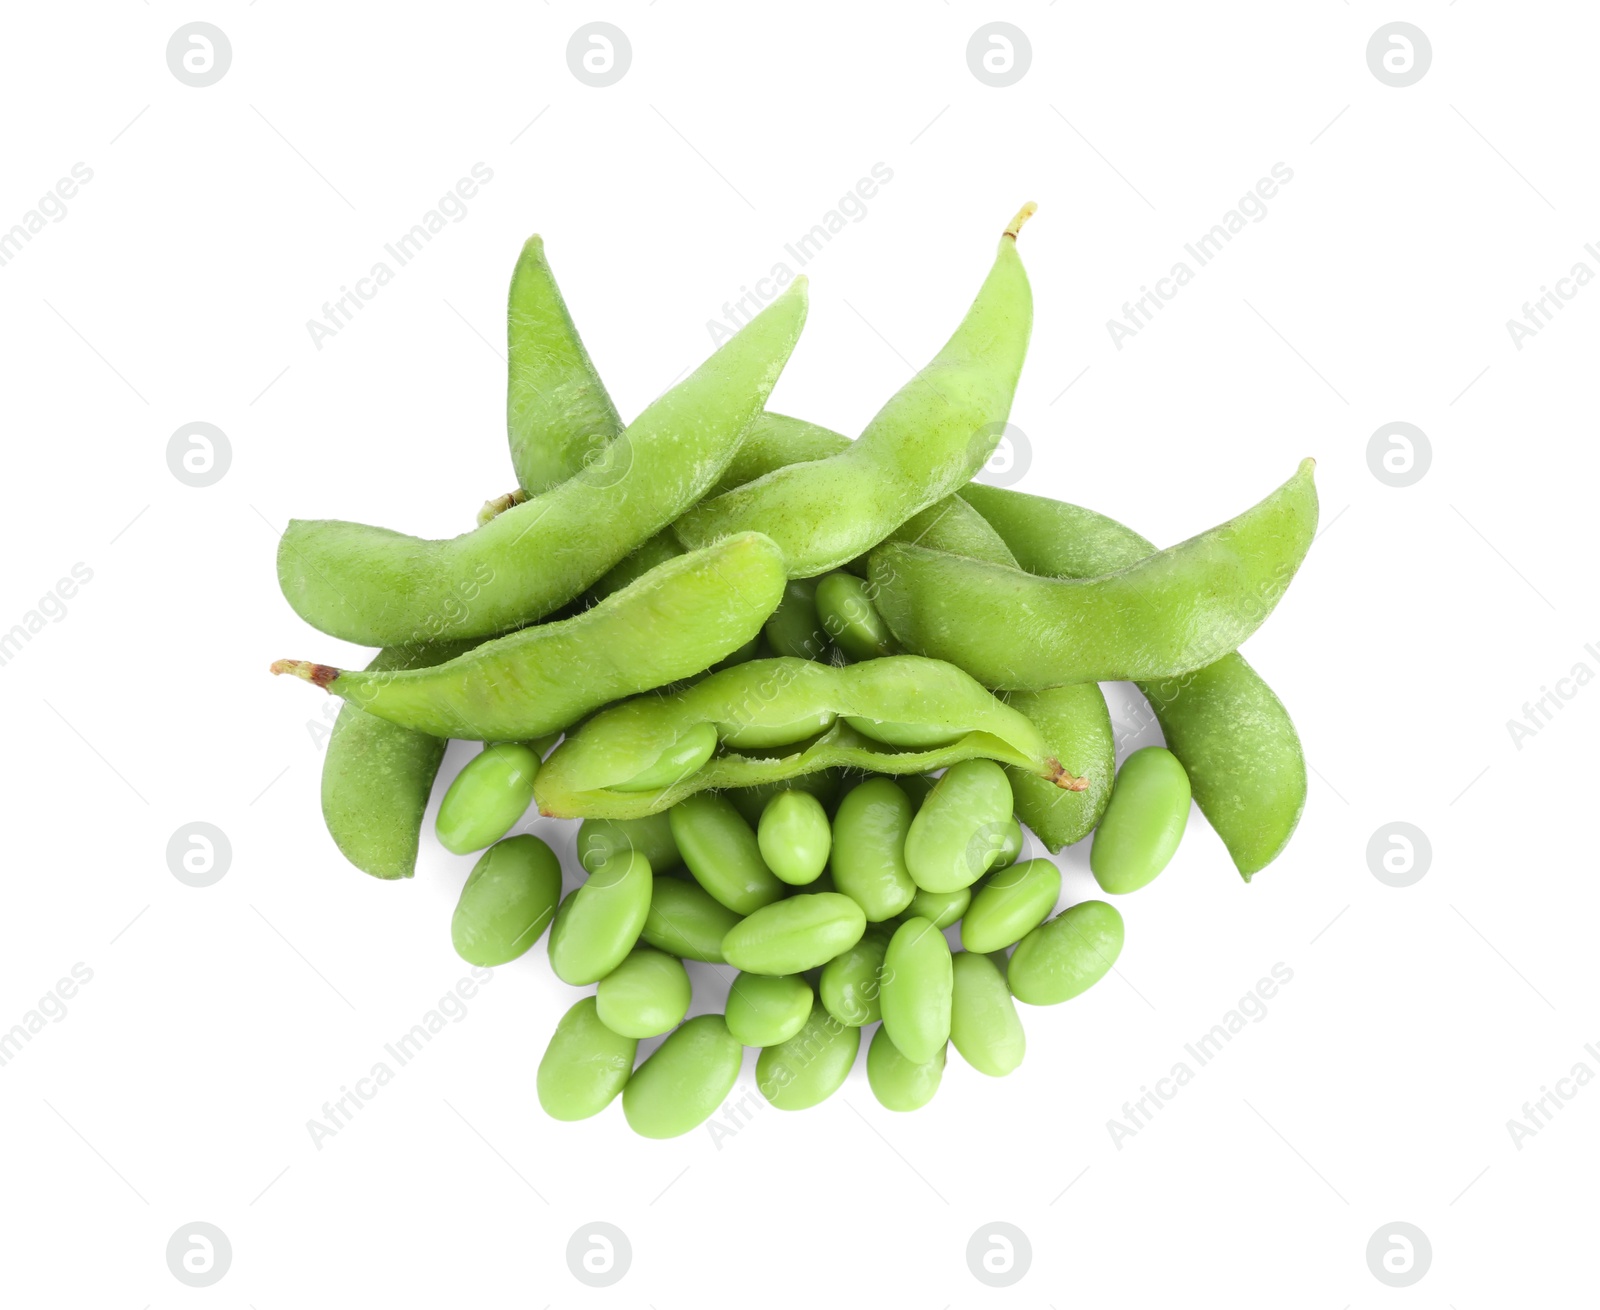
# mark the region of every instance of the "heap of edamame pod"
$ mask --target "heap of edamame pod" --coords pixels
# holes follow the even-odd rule
[[[982,1075],[1009,1075],[1027,1049],[1018,1006],[1053,1006],[1084,993],[1117,962],[1125,925],[1112,899],[1062,901],[1062,871],[1047,855],[1092,836],[1089,869],[1108,899],[1145,887],[1174,860],[1195,801],[1246,881],[1284,851],[1306,799],[1304,754],[1284,705],[1236,650],[1280,603],[1316,532],[1312,460],[1251,509],[1167,550],[1076,504],[971,483],[1004,432],[1031,331],[1032,292],[1016,246],[1031,203],[1004,229],[986,278],[945,346],[853,439],[764,407],[805,323],[807,284],[799,278],[695,371],[625,425],[583,345],[537,236],[516,262],[509,298],[507,424],[516,489],[486,501],[475,529],[441,542],[347,522],[291,522],[277,557],[282,593],[300,616],[327,635],[381,647],[362,670],[292,659],[272,664],[344,700],[324,761],[321,805],[333,841],[355,866],[383,880],[414,875],[424,817],[448,738],[484,743],[441,796],[434,831],[443,850],[473,857],[450,926],[455,951],[478,967],[506,966],[542,944],[554,977],[590,989],[558,1022],[537,1070],[538,1100],[555,1119],[587,1119],[620,1098],[627,1123],[643,1137],[676,1137],[709,1120],[732,1090],[752,1046],[757,1090],[779,1109],[808,1109],[840,1089],[869,1031],[865,1078],[884,1108],[917,1110],[936,1096],[950,1048]],[[1103,681],[1137,681],[1165,737],[1117,764]],[[523,823],[535,807],[542,825],[577,819],[575,871]],[[723,1011],[691,1014],[695,973],[728,982]],[[640,1062],[639,1042],[664,1039]]]

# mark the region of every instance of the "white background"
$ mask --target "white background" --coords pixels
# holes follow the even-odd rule
[[[902,3],[361,6],[154,3],[10,7],[0,48],[4,229],[81,160],[94,177],[0,272],[8,499],[0,628],[10,627],[80,561],[94,577],[1,671],[11,836],[0,925],[0,1030],[13,1024],[80,961],[94,977],[0,1072],[6,1186],[0,1190],[0,1300],[19,1306],[804,1305],[891,1296],[895,1305],[1501,1306],[1588,1302],[1600,1086],[1586,1085],[1519,1151],[1506,1124],[1580,1062],[1600,1073],[1596,996],[1592,730],[1600,692],[1586,687],[1519,750],[1505,724],[1580,662],[1600,672],[1592,583],[1593,381],[1600,289],[1584,289],[1520,352],[1504,326],[1600,239],[1591,7],[1333,3],[1247,6]],[[983,277],[999,227],[1026,198],[1040,206],[1020,245],[1037,295],[1033,348],[1012,413],[1033,451],[1022,488],[1092,505],[1169,544],[1243,509],[1316,455],[1324,530],[1283,604],[1246,651],[1296,715],[1314,775],[1291,850],[1247,888],[1199,815],[1169,872],[1123,904],[1129,938],[1116,974],[1066,1007],[1027,1011],[1028,1059],[1001,1082],[952,1061],[936,1101],[911,1117],[878,1108],[859,1068],[841,1094],[803,1116],[764,1110],[729,1138],[634,1139],[617,1108],[577,1126],[543,1118],[532,1077],[552,1025],[579,994],[553,979],[541,949],[499,971],[452,1026],[319,1151],[305,1126],[468,971],[449,946],[448,916],[470,864],[426,839],[414,882],[381,885],[343,864],[319,821],[321,696],[265,670],[280,655],[352,664],[361,653],[304,627],[277,595],[273,547],[286,518],[336,516],[448,536],[512,481],[503,435],[504,290],[521,240],[538,230],[598,367],[628,417],[710,349],[708,323],[879,161],[894,178],[813,262],[810,325],[771,403],[853,434],[944,338]],[[1116,349],[1105,325],[1281,160],[1294,181],[1135,338]],[[1279,961],[1294,971],[1266,1012],[1119,1151],[1106,1126]],[[305,325],[480,160],[494,180],[322,350]],[[233,1267],[206,1292],[181,1286],[166,1267],[168,1237],[198,1219],[228,1234]],[[1433,1266],[1409,1291],[1385,1288],[1367,1268],[1368,1238],[1398,1220],[1427,1233]],[[227,32],[233,63],[213,87],[186,87],[167,68],[168,37],[197,18]],[[1397,18],[1427,31],[1433,64],[1410,88],[1387,87],[1367,67],[1368,37]],[[195,819],[220,826],[233,845],[226,877],[194,890],[168,872],[168,837]],[[570,34],[593,19],[625,30],[633,64],[609,89],[580,84],[565,59]],[[568,1238],[595,1219],[620,1227],[633,1252],[623,1281],[595,1291],[568,1271]],[[992,19],[1020,26],[1033,50],[1026,77],[997,90],[968,71],[967,40]],[[168,472],[168,438],[194,420],[224,429],[233,461],[219,483],[193,489]],[[1395,420],[1425,431],[1433,463],[1412,487],[1388,487],[1368,468],[1368,438]],[[1032,1266],[1005,1292],[968,1272],[968,1239],[993,1220],[1027,1234]],[[1397,819],[1431,838],[1427,876],[1400,890],[1372,876],[1368,839]],[[1065,857],[1069,901],[1092,893],[1082,848]],[[532,822],[569,862],[571,828]],[[1118,719],[1132,718],[1130,688],[1108,688]]]

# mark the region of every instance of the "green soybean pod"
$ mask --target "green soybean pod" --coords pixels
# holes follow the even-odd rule
[[[842,1025],[825,1012],[813,1011],[800,1030],[786,1041],[763,1049],[756,1062],[757,1087],[774,1107],[783,1110],[801,1110],[815,1106],[837,1091],[847,1079],[860,1047],[860,1028]]]
[[[993,1077],[1007,1076],[1021,1064],[1025,1051],[1025,1035],[1005,978],[988,956],[964,951],[954,954],[950,1041],[966,1062],[980,1072]]]
[[[710,963],[723,963],[722,940],[739,921],[741,917],[716,901],[699,884],[657,874],[652,879],[651,904],[640,936],[648,944],[678,957]]]
[[[828,649],[828,637],[821,625],[816,604],[817,578],[798,578],[788,581],[782,600],[765,625],[765,636],[778,655],[811,660],[823,659]]]
[[[794,974],[820,966],[857,943],[865,932],[866,920],[859,906],[849,897],[836,893],[799,894],[762,908],[735,924],[722,939],[722,954],[727,962],[746,972],[764,974]]]
[[[898,646],[888,628],[873,606],[867,586],[858,578],[849,573],[837,572],[825,576],[818,581],[815,591],[815,604],[819,622],[837,647],[852,660],[866,660],[896,653]]]
[[[592,872],[587,880],[561,903],[551,928],[548,953],[553,972],[565,983],[577,986],[598,982],[621,964],[636,943],[649,911],[652,895],[652,877],[649,862],[637,852],[619,855]]]
[[[1013,794],[1004,769],[991,759],[975,759],[960,762],[947,769],[913,820],[905,841],[905,863],[915,885],[929,891],[948,892],[972,885],[990,866],[1002,845],[1012,815]]]
[[[815,997],[811,987],[800,975],[763,975],[740,972],[733,981],[727,1001],[725,1017],[729,1030],[743,1046],[770,1047],[786,1041],[800,1031],[813,1011]]]
[[[662,1139],[679,1136],[692,1130],[714,1113],[734,1086],[742,1062],[743,1046],[733,1037],[721,1015],[709,1014],[690,1019],[673,1032],[635,1071],[623,1091],[623,1109],[630,1127],[641,1136]]]
[[[638,1039],[653,1037],[670,1031],[684,1019],[692,999],[692,987],[686,969],[679,959],[648,946],[635,947],[617,968],[600,980],[595,997],[599,1018],[608,1028],[622,1036]]]
[[[539,756],[520,742],[500,742],[489,745],[465,765],[446,791],[436,818],[436,833],[441,844],[452,853],[465,854],[481,849],[500,839],[524,816],[532,799],[535,780],[540,764]]]
[[[961,940],[965,951],[983,954],[1001,950],[1019,941],[1048,917],[1060,898],[1061,872],[1050,860],[1040,858],[1021,862],[994,873],[977,889],[961,923]]]
[[[1017,814],[1050,851],[1057,851],[1088,836],[1103,815],[1111,794],[1115,763],[1114,735],[1106,699],[1097,683],[1091,682],[1033,692],[1013,692],[1006,698],[1008,705],[1024,714],[1039,730],[1064,768],[1083,784],[1077,789],[1064,789],[1032,777],[1026,770],[1008,767]]]
[[[800,887],[815,882],[827,864],[832,842],[832,832],[824,806],[814,795],[792,788],[775,794],[763,810],[757,830],[760,855],[769,869],[784,883]]]
[[[672,786],[697,773],[716,750],[719,740],[715,725],[708,723],[699,723],[686,728],[649,766],[625,781],[612,784],[615,790],[627,792],[653,791]]]
[[[673,836],[686,865],[698,883],[720,903],[743,916],[781,899],[786,888],[763,860],[757,837],[730,801],[716,793],[704,792],[689,796],[668,811]]]
[[[1174,754],[1160,747],[1147,747],[1130,754],[1118,772],[1109,806],[1097,829],[1090,854],[1090,868],[1102,890],[1116,895],[1141,889],[1162,872],[1180,845],[1188,817],[1191,797],[1188,775]]]
[[[914,1111],[928,1104],[937,1092],[947,1060],[947,1048],[941,1045],[930,1060],[915,1063],[898,1050],[884,1027],[880,1027],[873,1037],[868,1053],[867,1070],[869,1084],[875,1097],[884,1108],[898,1112]]]
[[[953,981],[951,952],[942,932],[926,919],[912,918],[899,925],[891,939],[885,956],[885,974],[881,990],[882,1021],[896,1047],[913,1062],[921,1063],[931,1059],[949,1038]]]
[[[869,922],[880,922],[893,917],[908,908],[917,889],[907,868],[904,852],[914,813],[911,801],[895,781],[887,777],[874,777],[862,782],[845,795],[834,817],[832,867],[836,887],[859,904]]]
[[[462,889],[451,923],[452,941],[460,957],[470,963],[486,967],[498,966],[519,957],[536,943],[555,913],[561,890],[561,866],[553,851],[540,838],[524,834],[496,843],[478,859]]]
[[[1018,1000],[1035,1005],[1057,1004],[1077,996],[1103,977],[1113,967],[1124,942],[1124,922],[1116,908],[1102,901],[1086,901],[1073,906],[1027,934],[1011,954],[1007,976],[1012,993]]]
[[[927,919],[941,930],[951,926],[961,919],[967,911],[973,896],[972,887],[964,887],[953,892],[937,893],[929,892],[919,888],[908,909],[908,915]]]
[[[572,1006],[559,1022],[537,1070],[536,1086],[539,1103],[548,1115],[561,1121],[576,1121],[598,1114],[623,1090],[631,1076],[638,1040],[615,1033],[598,1018],[596,998],[585,997]]]
[[[818,987],[819,996],[826,1011],[841,1023],[858,1028],[881,1019],[881,992],[886,951],[892,934],[882,926],[871,923],[858,943],[828,961],[821,970]]]
[[[577,856],[582,867],[590,873],[617,855],[635,851],[645,857],[654,873],[662,873],[681,865],[682,859],[672,835],[668,813],[663,812],[637,819],[585,819],[579,827],[576,843]]]

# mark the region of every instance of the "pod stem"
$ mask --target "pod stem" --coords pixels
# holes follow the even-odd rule
[[[527,493],[520,488],[485,501],[477,516],[477,523],[480,528],[502,513],[517,505],[525,502],[528,498]]]
[[[273,675],[292,674],[326,690],[332,682],[340,676],[341,670],[334,667],[303,660],[277,660],[269,667]]]
[[[1015,241],[1021,229],[1036,211],[1037,207],[1035,202],[1030,201],[1025,203],[1012,219],[1004,231],[1003,236],[1008,237]]]
[[[1050,768],[1049,779],[1052,783],[1066,791],[1081,792],[1089,789],[1089,779],[1074,775],[1069,772],[1053,757],[1047,762]]]

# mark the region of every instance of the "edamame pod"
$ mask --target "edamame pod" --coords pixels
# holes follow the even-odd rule
[[[672,836],[668,814],[662,813],[631,820],[588,819],[581,824],[577,834],[576,853],[582,867],[590,873],[618,854],[637,852],[649,862],[652,872],[661,873],[677,867],[682,861]]]
[[[771,1047],[787,1041],[804,1027],[813,1009],[815,994],[804,978],[797,975],[764,975],[741,972],[732,983],[726,1006],[725,1018],[730,1032],[744,1046]]]
[[[321,804],[326,827],[343,856],[364,872],[382,879],[413,877],[422,821],[447,742],[385,721],[348,703],[342,705],[328,738],[321,779]],[[379,652],[366,668],[371,672],[421,668],[445,662],[470,649],[470,643],[443,643],[435,646],[389,648]]]
[[[1007,975],[1012,994],[1019,1000],[1032,1005],[1058,1004],[1078,995],[1101,979],[1113,966],[1124,943],[1124,919],[1114,907],[1102,901],[1089,901],[1074,905],[1026,935],[1011,954]]]
[[[932,892],[952,892],[971,885],[988,870],[1004,846],[1012,816],[1013,796],[1005,771],[993,760],[973,759],[951,766],[942,776],[910,824],[905,843],[905,864],[915,885]]]
[[[874,1035],[868,1052],[867,1069],[869,1084],[878,1102],[890,1111],[907,1112],[922,1108],[932,1100],[940,1084],[947,1057],[947,1048],[941,1044],[932,1058],[924,1062],[912,1062],[895,1047],[885,1028],[881,1027]]]
[[[854,660],[878,658],[896,653],[898,648],[887,626],[874,608],[866,584],[850,573],[836,572],[825,576],[818,581],[815,595],[816,611],[822,627],[845,655]]]
[[[522,740],[561,730],[606,703],[699,673],[756,635],[783,591],[783,563],[774,543],[758,534],[746,534],[670,561],[621,591],[572,618],[531,627],[478,646],[444,664],[407,671],[351,672],[303,661],[277,661],[274,673],[293,673],[376,716],[442,737],[488,740]]]
[[[451,924],[452,941],[460,957],[475,965],[494,967],[518,958],[536,943],[553,917],[560,897],[561,875],[559,860],[547,845],[537,837],[524,834],[496,843],[478,859],[464,885]]]
[[[988,956],[963,950],[953,956],[953,988],[950,1041],[970,1066],[991,1077],[1003,1077],[1016,1069],[1024,1059],[1025,1035],[1005,978]]]
[[[675,1137],[691,1131],[711,1115],[731,1091],[742,1063],[743,1048],[729,1031],[722,1015],[706,1014],[689,1020],[673,1032],[636,1070],[623,1089],[623,1109],[629,1125],[638,1135],[660,1139]]]
[[[522,818],[531,802],[540,759],[536,753],[518,742],[499,742],[487,746],[464,766],[445,793],[436,820],[436,835],[446,850],[463,855],[486,847],[499,840]]]
[[[512,461],[521,489],[535,495],[577,474],[591,458],[622,433],[624,426],[589,358],[547,262],[541,236],[535,235],[526,241],[513,272],[508,302],[508,362],[507,427]]]
[[[686,969],[679,959],[648,946],[635,947],[617,968],[600,980],[595,997],[598,1017],[609,1029],[623,1036],[638,1039],[653,1037],[670,1031],[683,1020],[691,1003],[692,989]]]
[[[722,942],[729,931],[740,922],[739,916],[716,901],[698,884],[657,874],[652,879],[651,903],[640,935],[645,942],[677,957],[711,963],[723,963]]]
[[[739,915],[749,914],[780,899],[785,893],[784,885],[763,860],[756,835],[729,800],[717,794],[703,793],[686,798],[668,812],[674,838],[693,877],[719,902]]]
[[[591,873],[588,879],[562,902],[553,921],[547,949],[553,972],[565,983],[577,986],[598,982],[621,964],[637,942],[649,912],[652,896],[652,877],[649,862],[637,852],[620,854]]]
[[[797,1033],[782,1043],[763,1048],[756,1064],[757,1087],[774,1107],[783,1110],[801,1110],[815,1106],[833,1094],[846,1081],[859,1050],[861,1029],[840,1024],[825,1012],[813,1011]]]
[[[861,1027],[881,1019],[881,993],[886,952],[892,934],[880,925],[870,924],[861,939],[853,946],[835,956],[823,966],[817,991],[826,1011],[842,1024]]]
[[[1188,772],[1195,802],[1222,839],[1246,882],[1284,849],[1304,809],[1308,775],[1298,735],[1282,702],[1237,652],[1177,678],[1139,684],[1158,720],[1167,744]],[[963,493],[1003,535],[1024,569],[1049,576],[1090,577],[1121,570],[1156,552],[1154,544],[1116,521],[1081,507],[1005,489],[970,484]],[[1018,788],[1020,810],[1025,788]]]
[[[831,458],[785,467],[693,508],[673,526],[681,541],[692,548],[733,532],[756,527],[774,537],[784,551],[791,577],[812,577],[844,564],[882,540],[913,515],[961,486],[987,462],[1002,434],[1025,353],[1032,322],[1032,294],[1015,245],[1016,234],[1034,209],[1029,203],[1003,233],[992,269],[961,324],[933,361],[914,376],[872,419],[859,439]]]
[[[724,960],[745,972],[764,974],[794,974],[820,966],[860,941],[867,923],[859,906],[847,896],[826,892],[795,895],[755,911],[729,930],[721,942]]]
[[[1080,840],[1096,827],[1109,801],[1115,766],[1115,740],[1107,702],[1097,682],[1007,695],[1007,703],[1033,721],[1063,766],[1088,784],[1081,790],[1067,792],[1031,775],[1028,771],[1007,766],[1007,774],[1012,786],[1017,814],[1053,853]]]
[[[564,1121],[582,1120],[599,1113],[622,1091],[630,1079],[638,1041],[616,1033],[599,1020],[595,997],[585,997],[574,1005],[559,1022],[539,1066],[535,1085],[540,1105],[551,1118]]]
[[[876,606],[902,645],[918,653],[952,661],[990,688],[1028,690],[1089,681],[1162,678],[1198,669],[1228,653],[1256,630],[1280,600],[1315,535],[1317,507],[1312,460],[1306,459],[1292,478],[1255,506],[1230,521],[1111,575],[1084,579],[1050,578],[900,543],[888,543],[872,554]]]
[[[763,810],[757,831],[760,854],[765,863],[780,880],[789,885],[802,886],[815,882],[827,865],[832,841],[832,833],[826,811],[815,795],[799,790],[786,790],[774,795]],[[672,812],[693,800],[689,798]]]
[[[1033,859],[1003,869],[993,874],[977,889],[961,922],[961,941],[965,951],[982,954],[1001,950],[1019,941],[1049,916],[1061,895],[1061,871],[1048,859]]]
[[[859,904],[869,922],[880,922],[893,917],[908,908],[917,889],[906,866],[904,850],[913,819],[912,803],[893,779],[875,776],[861,783],[845,795],[834,818],[832,868],[836,887]]]
[[[280,542],[278,569],[282,592],[302,618],[333,636],[373,645],[401,644],[420,639],[493,635],[541,617],[574,598],[645,540],[698,500],[730,459],[747,427],[760,411],[798,336],[805,314],[805,279],[802,275],[691,375],[653,403],[583,471],[459,538],[434,542],[355,523],[291,521]]]
[[[1191,798],[1189,779],[1175,755],[1161,747],[1147,747],[1130,754],[1117,774],[1110,804],[1096,832],[1090,854],[1090,868],[1102,890],[1114,894],[1129,893],[1146,885],[1162,872],[1178,848],[1186,826]]]
[[[951,952],[942,932],[928,920],[913,917],[897,927],[886,952],[881,998],[883,1025],[897,1048],[910,1060],[920,1064],[932,1059],[949,1038],[953,981]]]
[[[967,911],[973,896],[972,888],[968,886],[952,892],[934,893],[919,888],[908,908],[908,916],[925,918],[942,930],[960,921]]]

